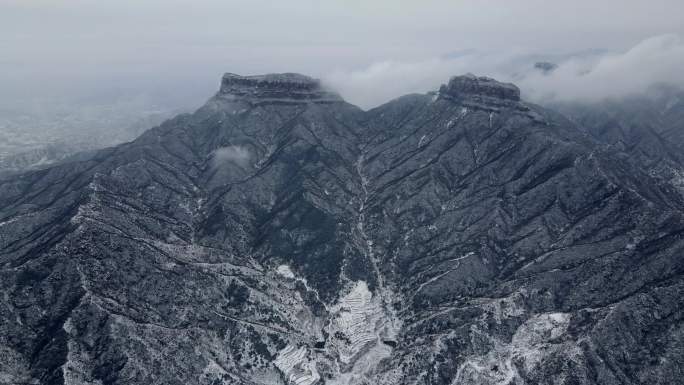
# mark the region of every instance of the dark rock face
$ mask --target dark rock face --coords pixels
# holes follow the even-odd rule
[[[508,83],[501,83],[493,79],[485,77],[477,77],[473,75],[466,75],[453,77],[448,83],[440,88],[440,93],[456,98],[465,98],[469,97],[498,99],[516,101],[520,101],[520,90],[515,85]]]
[[[600,142],[557,113],[521,101],[516,86],[471,76],[453,78],[438,94],[405,96],[366,113],[348,104],[310,78],[292,74],[245,77],[225,75],[220,92],[192,115],[181,115],[145,133],[136,141],[100,152],[85,160],[2,180],[0,190],[0,383],[109,384],[555,384],[677,384],[684,359],[683,301],[684,201],[680,192],[635,163],[625,162],[623,153]]]
[[[321,86],[320,81],[303,75],[291,73],[281,74],[272,74],[256,76],[244,76],[228,73],[223,76],[219,95],[229,98],[235,98],[260,103],[277,101],[284,102],[316,102],[320,103],[331,102],[341,102],[342,100],[336,93],[324,90]]]
[[[548,62],[538,62],[534,64],[534,69],[541,71],[544,75],[549,74],[556,70],[558,67],[558,65],[554,63]]]

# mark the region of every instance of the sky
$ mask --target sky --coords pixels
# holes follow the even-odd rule
[[[367,109],[407,92],[422,92],[436,88],[451,76],[470,72],[517,83],[530,101],[548,98],[593,100],[627,95],[659,81],[683,86],[684,42],[684,0],[584,0],[562,1],[536,0],[334,0],[242,1],[220,0],[0,0],[0,101],[22,103],[39,95],[75,101],[145,93],[178,105],[197,106],[217,90],[221,73],[257,74],[275,72],[299,72],[320,78],[350,101]],[[554,61],[560,67],[549,76],[530,70],[531,63],[538,60]]]

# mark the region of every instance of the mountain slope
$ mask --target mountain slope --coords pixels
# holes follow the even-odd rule
[[[486,80],[457,78],[441,89],[435,100],[422,96],[411,103],[411,112],[392,103],[370,112],[390,133],[371,144],[371,180],[378,254],[387,258],[383,266],[395,266],[395,282],[401,282],[405,340],[412,341],[390,366],[422,368],[411,372],[402,371],[400,383],[554,383],[644,383],[676,373],[679,369],[667,362],[681,362],[681,341],[668,346],[640,345],[645,340],[681,340],[681,302],[675,299],[681,291],[681,197],[674,189],[652,183],[648,175],[627,167],[599,148],[562,117],[519,101],[516,94],[504,98],[488,89],[498,85]],[[466,82],[480,85],[480,89],[462,85]],[[643,302],[658,302],[657,310]],[[642,368],[645,357],[651,364]]]
[[[684,146],[682,123],[684,116],[684,94],[678,89],[659,85],[648,90],[642,95],[637,95],[590,104],[578,102],[570,103],[552,103],[550,107],[560,111],[573,120],[579,127],[596,140],[609,146],[614,151],[622,153],[625,161],[632,162],[637,167],[641,167],[664,183],[669,183],[681,190],[684,186],[682,177],[684,170],[684,161],[682,157]]]
[[[682,195],[670,185],[661,184],[585,134],[561,115],[521,101],[516,86],[470,76],[456,77],[434,94],[406,96],[364,113],[312,79],[295,73],[245,77],[226,73],[218,93],[194,114],[180,115],[127,144],[99,152],[90,159],[6,179],[0,183],[0,251],[2,297],[0,301],[0,383],[92,384],[147,383],[184,384],[365,384],[486,384],[533,383],[601,384],[676,383],[682,362]]]

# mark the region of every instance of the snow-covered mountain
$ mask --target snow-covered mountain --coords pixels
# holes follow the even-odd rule
[[[684,199],[680,190],[637,162],[625,161],[625,150],[608,145],[559,113],[522,101],[517,86],[471,75],[454,77],[433,93],[404,96],[367,112],[352,105],[314,79],[295,73],[245,77],[226,73],[217,94],[193,114],[182,114],[148,131],[134,141],[100,151],[84,159],[0,180],[0,384],[587,384],[677,384],[683,373]]]

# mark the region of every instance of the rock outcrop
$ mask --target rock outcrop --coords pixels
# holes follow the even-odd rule
[[[342,102],[341,97],[335,93],[324,89],[319,80],[295,73],[273,74],[254,76],[244,76],[228,73],[223,76],[220,90],[218,96],[226,98],[235,98],[253,103],[276,102],[287,103],[310,102],[323,103]]]
[[[520,90],[514,85],[510,83],[502,83],[490,78],[484,77],[479,77],[469,74],[468,75],[452,77],[448,83],[440,88],[440,93],[446,95],[456,98],[466,98],[470,97],[479,98],[486,98],[515,101],[520,101]]]

